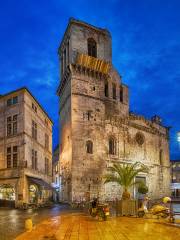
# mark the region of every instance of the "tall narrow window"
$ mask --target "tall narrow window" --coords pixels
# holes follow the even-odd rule
[[[93,112],[89,110],[88,112],[87,110],[87,119],[88,121],[91,120],[91,112]]]
[[[14,96],[12,100],[13,104],[17,104],[18,102],[18,96],[15,96],[15,98]]]
[[[37,170],[37,150],[36,152],[33,148],[32,150],[32,169]]]
[[[18,162],[18,148],[19,147],[15,146],[13,148],[13,167],[16,168],[17,168]]]
[[[45,147],[48,151],[49,149],[49,137],[45,132]]]
[[[87,42],[88,46],[88,55],[93,57],[97,57],[97,46],[96,42],[93,38],[89,38]]]
[[[37,151],[35,151],[35,170],[39,169],[38,168],[38,162],[37,155]]]
[[[104,90],[105,97],[108,97],[109,95],[109,90],[108,83],[109,82],[105,81]]]
[[[49,159],[47,158],[45,158],[45,174],[47,174],[48,176],[49,172]]]
[[[17,115],[14,115],[13,118],[13,124],[12,122],[13,126],[13,135],[17,134]]]
[[[35,156],[34,152],[35,152],[33,148],[32,151],[32,169],[35,169]]]
[[[11,147],[8,147],[7,150],[7,168],[11,168]]]
[[[7,106],[11,106],[12,104],[12,99],[8,99],[7,102]]]
[[[7,136],[10,136],[12,133],[12,127],[11,120],[11,116],[7,118]]]
[[[109,154],[114,155],[116,154],[116,141],[112,136],[109,140]]]
[[[120,98],[120,102],[124,103],[123,102],[123,87],[121,85],[119,92]]]
[[[113,93],[113,99],[116,99],[116,85],[114,83],[112,87]]]
[[[93,152],[93,142],[89,140],[89,141],[86,142],[86,152],[90,154],[94,153]]]
[[[32,120],[32,139],[33,137],[36,141],[37,139],[37,123],[36,122]]]
[[[65,47],[63,55],[64,59],[64,71],[65,73],[66,65],[66,49]]]
[[[7,136],[16,135],[17,133],[17,115],[13,115],[15,116],[9,116],[7,119]]]
[[[162,155],[163,153],[162,148],[159,152],[159,162],[161,166],[163,163],[163,159]]]

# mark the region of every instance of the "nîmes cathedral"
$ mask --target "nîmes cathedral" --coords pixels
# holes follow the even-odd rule
[[[76,201],[80,201],[97,197],[101,200],[113,200],[121,197],[122,191],[121,187],[113,183],[104,184],[104,176],[107,172],[107,168],[115,163],[130,163],[140,162],[151,168],[148,174],[139,174],[136,178],[145,182],[149,189],[148,195],[153,199],[160,198],[169,194],[170,188],[170,171],[169,148],[169,128],[162,126],[160,117],[154,116],[149,120],[142,116],[130,112],[129,107],[129,103],[128,86],[122,83],[122,78],[113,65],[112,60],[112,39],[109,30],[99,28],[78,20],[70,19],[69,23],[63,37],[58,51],[60,63],[60,83],[57,92],[59,97],[60,135],[60,167],[61,175],[60,200],[68,202]],[[131,188],[132,197],[136,197],[137,193],[136,188]],[[151,101],[155,101],[154,97]]]

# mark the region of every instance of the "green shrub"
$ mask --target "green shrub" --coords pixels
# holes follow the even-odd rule
[[[138,192],[141,194],[146,194],[148,191],[148,187],[144,184],[146,183],[140,183],[138,187]]]

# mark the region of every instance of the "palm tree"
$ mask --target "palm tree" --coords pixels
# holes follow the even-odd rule
[[[122,200],[128,199],[130,199],[130,194],[128,190],[129,188],[135,184],[136,184],[134,181],[135,177],[141,172],[148,173],[149,171],[149,169],[144,165],[138,162],[136,162],[132,164],[122,163],[124,164],[117,163],[119,164],[113,164],[113,166],[108,168],[108,169],[112,172],[106,175],[105,176],[105,182],[103,183],[115,182],[122,186],[123,188]]]

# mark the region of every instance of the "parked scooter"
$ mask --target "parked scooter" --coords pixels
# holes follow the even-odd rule
[[[91,216],[94,217],[98,217],[99,220],[103,220],[106,221],[108,216],[110,215],[110,213],[109,208],[107,204],[96,204],[96,206],[93,199],[92,206],[89,211]]]
[[[148,217],[157,216],[157,218],[165,218],[169,217],[170,221],[172,222],[173,215],[172,214],[170,209],[170,205],[171,199],[168,197],[163,198],[163,203],[161,204],[154,205],[153,207],[148,210],[147,205],[147,204],[149,200],[147,197],[143,200],[142,205],[138,210],[138,217],[144,217],[144,216]],[[169,207],[166,206],[169,204]]]

